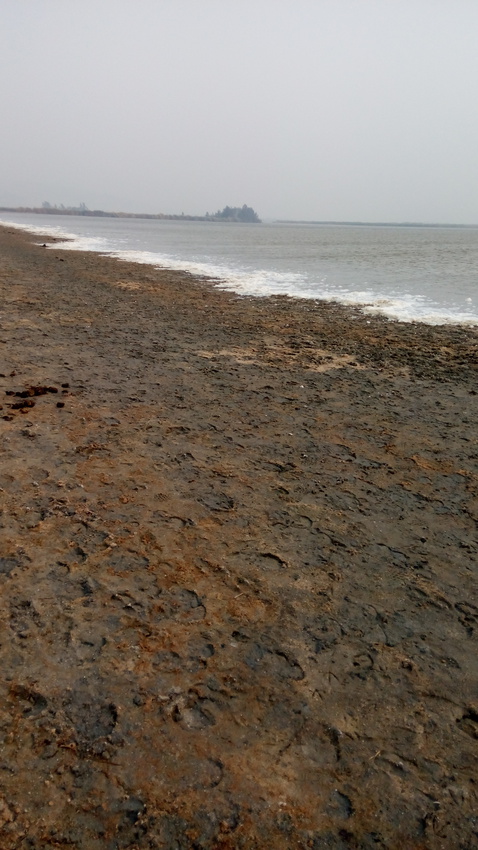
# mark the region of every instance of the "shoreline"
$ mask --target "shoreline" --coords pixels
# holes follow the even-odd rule
[[[3,434],[1,486],[3,535],[0,545],[3,770],[0,780],[1,847],[75,848],[198,847],[205,848],[366,848],[436,850],[476,844],[478,733],[476,623],[477,518],[478,332],[473,328],[395,322],[337,304],[278,296],[250,297],[223,291],[187,274],[127,262],[90,252],[42,250],[26,232],[1,226],[0,422]]]
[[[258,297],[283,297],[324,304],[336,304],[359,311],[366,317],[381,317],[389,321],[398,321],[404,324],[415,324],[478,329],[478,316],[468,311],[463,305],[461,312],[456,305],[452,308],[437,304],[431,299],[427,307],[419,306],[420,297],[407,293],[388,295],[370,292],[367,301],[363,292],[356,302],[348,301],[345,294],[320,294],[309,289],[306,294],[288,283],[285,290],[281,292],[282,284],[277,286],[268,279],[266,274],[262,285],[250,283],[248,275],[244,270],[240,273],[221,264],[216,267],[208,262],[179,259],[169,259],[165,256],[153,259],[154,253],[111,248],[98,251],[84,245],[85,236],[70,233],[64,229],[62,236],[38,225],[13,222],[0,222],[1,226],[17,228],[53,242],[60,242],[59,249],[64,250],[86,251],[128,262],[151,266],[162,271],[176,271],[209,280],[223,290],[240,295]]]

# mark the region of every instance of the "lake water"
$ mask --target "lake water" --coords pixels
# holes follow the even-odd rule
[[[257,225],[200,222],[53,216],[0,212],[0,220],[40,235],[63,236],[71,240],[54,249],[79,249],[113,255],[122,259],[190,272],[215,279],[213,284],[242,294],[263,296],[280,294],[359,305],[366,312],[380,314],[401,321],[420,321],[432,324],[459,324],[478,325],[478,228],[366,226],[264,223]]]

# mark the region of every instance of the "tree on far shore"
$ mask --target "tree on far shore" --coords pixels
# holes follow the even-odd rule
[[[245,204],[241,207],[234,207],[226,206],[222,211],[218,211],[214,214],[213,218],[221,220],[248,223],[260,223],[260,219],[254,209]]]

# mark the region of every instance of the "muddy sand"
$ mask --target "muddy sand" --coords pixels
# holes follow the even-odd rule
[[[333,850],[471,850],[478,847],[477,538],[478,331],[471,329],[398,324],[335,305],[283,298],[241,298],[186,275],[82,253],[41,248],[36,236],[0,228],[1,551],[0,847],[4,850],[154,850],[258,848]]]

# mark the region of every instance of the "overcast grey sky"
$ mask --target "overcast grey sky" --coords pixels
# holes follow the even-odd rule
[[[252,204],[263,218],[395,221],[430,221],[478,223],[478,0],[59,0],[0,0],[0,205],[38,205],[45,201],[113,210],[202,214],[230,205]]]

